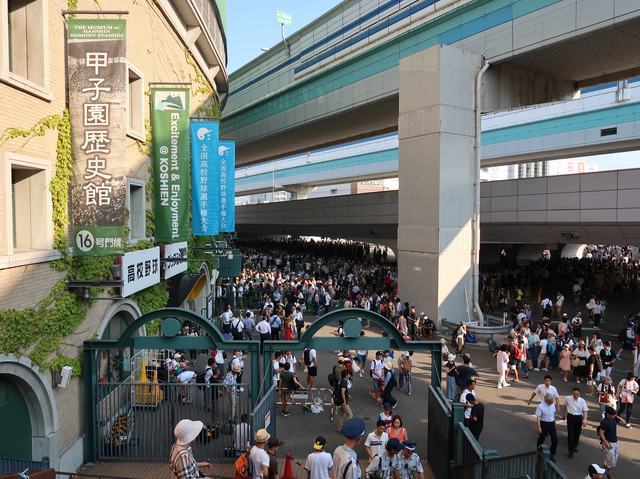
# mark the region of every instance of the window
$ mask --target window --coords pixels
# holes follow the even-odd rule
[[[6,235],[4,243],[4,255],[13,255],[38,251],[51,252],[53,245],[52,205],[48,186],[51,179],[50,164],[48,160],[3,151],[2,162],[2,190],[4,194],[4,231]]]
[[[145,141],[144,110],[144,82],[142,73],[129,63],[127,72],[128,82],[127,96],[128,98],[127,110],[128,119],[127,134],[132,137],[142,141]]]
[[[47,0],[0,0],[0,80],[22,90],[36,95],[50,101],[54,96],[49,90],[49,75],[48,15]]]
[[[334,195],[337,194],[337,189],[330,189],[330,194]]]
[[[145,182],[142,180],[128,178],[128,183],[126,203],[129,214],[127,222],[129,230],[127,240],[137,240],[146,237],[146,213],[145,208],[146,204],[145,195]]]

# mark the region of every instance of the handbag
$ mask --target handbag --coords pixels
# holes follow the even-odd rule
[[[528,369],[532,369],[533,368],[533,364],[532,359],[528,359],[527,358],[526,363]]]
[[[621,403],[633,403],[633,396],[631,395],[622,395],[620,396],[621,400]]]
[[[354,374],[360,372],[361,368],[359,366],[356,362],[353,362],[352,369],[352,371]]]
[[[571,366],[574,367],[574,368],[579,366],[580,364],[580,358],[576,357],[572,357],[571,360]]]
[[[472,333],[467,333],[465,340],[469,343],[477,343],[477,340],[476,336]]]

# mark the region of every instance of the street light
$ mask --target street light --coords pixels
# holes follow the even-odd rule
[[[271,49],[270,48],[262,47],[261,50],[265,52],[267,52]]]

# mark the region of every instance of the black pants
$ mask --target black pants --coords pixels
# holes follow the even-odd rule
[[[580,415],[574,415],[568,414],[567,419],[568,443],[568,448],[569,454],[573,454],[574,450],[577,446],[579,442],[581,434],[582,428],[582,423],[583,417]]]
[[[558,439],[557,434],[555,422],[545,422],[541,421],[540,425],[542,432],[538,437],[537,446],[540,446],[545,440],[548,435],[551,437],[551,443],[550,454],[555,455],[558,443]]]
[[[280,340],[280,329],[279,327],[277,328],[272,328],[271,333],[271,339],[274,340]]]

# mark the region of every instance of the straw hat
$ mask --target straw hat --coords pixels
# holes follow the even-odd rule
[[[266,429],[260,429],[255,433],[254,438],[258,443],[266,442],[271,436],[270,435]]]

